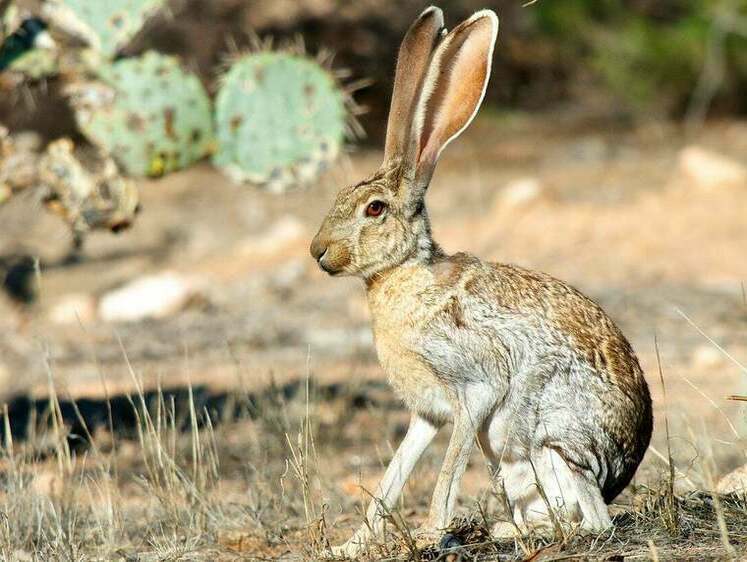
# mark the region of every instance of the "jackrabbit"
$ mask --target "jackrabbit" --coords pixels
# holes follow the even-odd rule
[[[648,446],[653,426],[651,400],[642,370],[628,341],[598,305],[570,286],[547,275],[509,265],[486,263],[466,253],[448,255],[433,241],[425,204],[425,193],[442,149],[466,128],[476,114],[486,91],[498,26],[497,16],[491,10],[481,10],[446,34],[441,9],[430,7],[411,25],[400,48],[381,168],[366,180],[341,190],[310,247],[311,254],[329,275],[355,275],[365,280],[378,356],[393,388],[412,412],[411,424],[376,491],[364,525],[335,553],[354,557],[371,537],[382,531],[385,514],[395,503],[416,462],[441,427],[451,421],[452,433],[422,532],[428,538],[449,525],[458,490],[475,438],[503,481],[514,522],[496,528],[498,534],[546,527],[558,514],[561,520],[579,523],[585,531],[598,532],[611,526],[607,505],[629,483]]]

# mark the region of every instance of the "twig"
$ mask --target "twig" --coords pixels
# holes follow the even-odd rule
[[[686,377],[682,374],[678,373],[681,378],[692,388],[701,395],[704,399],[710,403],[712,407],[718,411],[723,417],[732,432],[737,439],[741,439],[739,432],[731,421],[728,416],[718,404],[691,381]]]
[[[675,481],[675,468],[672,456],[668,414],[668,402],[661,361],[657,335],[654,335],[654,341],[658,370],[662,391],[664,406],[664,417],[667,451],[667,456],[669,472],[667,504],[669,508],[668,513],[670,520],[671,527],[670,532],[675,533],[679,531],[678,511],[675,499],[674,487]]]
[[[696,489],[698,488],[687,475],[675,466],[674,469],[679,475],[691,488]],[[652,445],[650,445],[649,449],[654,455],[665,463],[669,466],[669,462],[666,457],[660,452]]]
[[[681,316],[694,328],[707,340],[719,350],[723,354],[737,366],[742,370],[744,374],[747,374],[747,366],[744,365],[729,353],[725,349],[709,336],[689,318],[690,317],[679,308],[675,308],[676,312]]]

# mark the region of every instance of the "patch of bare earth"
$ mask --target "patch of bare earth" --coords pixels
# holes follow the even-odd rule
[[[344,541],[361,522],[364,507],[406,427],[407,414],[389,390],[375,358],[361,282],[324,276],[308,256],[308,243],[338,187],[374,171],[381,153],[361,150],[307,191],[278,196],[234,186],[205,164],[140,186],[145,209],[134,228],[118,237],[94,234],[80,263],[63,262],[68,249],[64,227],[30,208],[12,210],[17,229],[0,227],[0,249],[41,255],[40,300],[28,308],[0,301],[0,370],[7,407],[0,488],[0,546],[4,559],[103,559],[148,560],[317,559],[330,545]],[[466,475],[453,534],[464,558],[554,560],[574,555],[592,558],[722,559],[747,553],[747,506],[743,494],[712,494],[720,477],[747,461],[745,408],[726,396],[747,393],[747,260],[747,185],[710,185],[694,178],[681,161],[684,146],[696,145],[747,166],[747,123],[712,123],[695,138],[685,139],[677,127],[659,124],[624,130],[557,121],[487,116],[446,152],[427,197],[436,237],[448,251],[467,250],[483,257],[540,269],[571,282],[601,303],[627,334],[639,354],[654,395],[656,422],[653,444],[632,486],[615,502],[615,531],[587,538],[568,528],[553,538],[536,537],[496,543],[484,532],[501,514],[501,493],[489,476],[484,458],[476,451]],[[422,459],[389,526],[387,540],[371,549],[371,559],[446,559],[444,551],[415,549],[408,534],[424,517],[446,441],[444,433]],[[176,310],[132,323],[102,320],[104,298],[132,282],[166,272],[193,283]]]

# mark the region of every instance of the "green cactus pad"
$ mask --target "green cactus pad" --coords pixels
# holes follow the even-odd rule
[[[166,0],[48,0],[44,8],[45,15],[52,23],[85,40],[94,48],[111,58],[131,40],[153,14],[166,5]]]
[[[91,141],[113,155],[129,174],[156,176],[187,166],[209,154],[214,144],[210,101],[202,85],[196,76],[184,71],[174,57],[149,52],[139,58],[123,59],[100,68],[98,74],[100,82],[77,86],[72,99],[79,128]],[[109,97],[100,93],[111,89]]]
[[[236,181],[263,184],[274,190],[281,190],[291,185],[310,181],[337,156],[344,138],[347,117],[344,94],[338,87],[332,75],[313,60],[296,54],[277,52],[261,52],[242,56],[231,67],[225,76],[216,100],[216,131],[218,150],[213,158],[214,163]]]

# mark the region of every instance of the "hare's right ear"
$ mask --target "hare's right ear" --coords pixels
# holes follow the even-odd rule
[[[417,147],[407,164],[414,173],[413,196],[416,200],[424,194],[440,154],[449,143],[463,132],[476,115],[485,94],[491,71],[492,57],[498,31],[498,18],[492,10],[483,10],[476,13],[453,29],[438,45],[432,56],[412,122],[410,135],[411,143]]]
[[[414,157],[407,152],[417,150],[410,140],[411,126],[421,94],[422,86],[429,68],[432,54],[443,32],[443,14],[440,8],[432,6],[423,11],[407,32],[400,47],[397,63],[392,97],[387,126],[384,162],[388,163]]]

